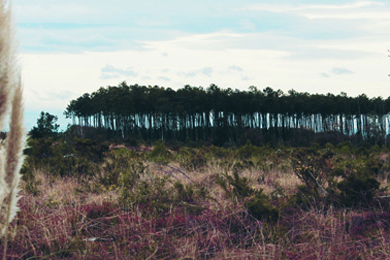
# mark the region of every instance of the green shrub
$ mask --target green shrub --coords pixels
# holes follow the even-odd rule
[[[248,139],[245,145],[240,148],[239,149],[237,154],[240,159],[247,159],[255,155],[256,155],[258,150],[256,146],[252,145],[249,139]]]
[[[216,183],[220,185],[225,192],[228,197],[234,199],[235,197],[244,198],[251,196],[255,191],[255,190],[250,187],[249,184],[249,180],[245,177],[240,177],[237,171],[233,171],[233,176],[231,176],[226,173],[221,175],[217,177],[216,182]]]
[[[352,172],[345,177],[346,178],[337,184],[337,188],[339,189],[339,193],[338,198],[341,203],[347,206],[361,205],[362,203],[366,204],[372,201],[373,197],[379,192],[379,188],[380,184],[367,170],[363,169],[355,172]]]
[[[126,149],[127,148],[121,148],[110,151],[108,155],[104,169],[105,173],[100,176],[100,183],[107,187],[114,185],[117,187],[127,188],[125,189],[131,188],[136,184],[140,177],[145,171],[146,167],[142,161],[137,153]]]
[[[311,190],[319,195],[326,192],[324,188],[325,184],[329,182],[329,175],[331,171],[331,167],[333,154],[331,151],[327,150],[321,153],[310,149],[304,149],[297,152],[293,160],[293,171],[302,182],[306,188],[300,191],[307,191]]]
[[[99,162],[103,161],[105,152],[109,151],[109,147],[107,143],[102,141],[98,140],[83,139],[75,137],[74,140],[74,148],[75,152],[78,157],[85,157],[94,162]]]
[[[227,174],[223,174],[217,178],[216,182],[220,185],[225,192],[228,197],[232,199],[238,198],[244,201],[244,204],[248,210],[251,215],[255,218],[261,220],[275,221],[279,218],[280,210],[269,203],[270,199],[267,195],[263,194],[263,189],[258,190],[254,189],[249,186],[249,180],[244,177],[240,177],[237,171],[233,171],[233,177]]]
[[[309,154],[305,156],[296,156],[301,160],[305,157],[305,161],[296,160],[294,168],[295,174],[302,180],[303,184],[297,187],[299,191],[295,195],[296,202],[300,205],[309,205],[313,202],[318,201],[326,201],[342,207],[349,206],[347,207],[366,205],[371,202],[373,198],[383,191],[379,188],[380,184],[376,178],[383,167],[383,162],[377,157],[370,157],[362,156],[357,158],[353,157],[349,158],[344,155],[340,159],[328,151]],[[342,148],[346,147],[351,148],[351,143],[346,143]],[[343,155],[346,149],[340,151]]]
[[[203,201],[210,198],[208,195],[208,191],[203,187],[197,187],[192,184],[183,185],[180,181],[176,181],[173,186],[174,190],[174,195],[173,201],[176,205],[180,205],[192,213],[198,214],[205,209],[202,205],[201,207]]]
[[[167,211],[170,207],[171,190],[166,188],[166,184],[168,183],[168,177],[164,176],[163,178],[154,178],[152,182],[144,180],[140,181],[138,185],[132,189],[122,189],[120,198],[121,202],[127,206],[134,206],[147,207],[150,215],[158,215]]]
[[[148,155],[150,160],[156,163],[161,164],[168,164],[171,159],[171,154],[167,149],[164,142],[160,141],[158,141],[154,147],[152,151],[150,151]]]
[[[199,149],[186,148],[182,149],[181,149],[180,153],[177,157],[177,159],[181,167],[188,171],[200,170],[201,171],[207,164],[207,159],[206,155],[203,150]]]
[[[40,193],[39,186],[41,183],[41,181],[40,180],[36,180],[34,168],[29,166],[27,160],[25,160],[23,166],[21,170],[22,179],[24,182],[25,183],[23,189],[25,191],[36,196],[37,195]]]
[[[244,200],[245,205],[253,217],[259,220],[277,221],[279,217],[280,213],[279,209],[273,206],[269,203],[269,198],[261,192],[256,192],[253,196],[249,197]]]

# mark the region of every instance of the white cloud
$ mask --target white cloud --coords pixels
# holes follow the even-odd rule
[[[104,79],[110,79],[127,78],[133,78],[137,76],[137,73],[130,69],[121,69],[110,65],[107,65],[101,69],[101,78]]]
[[[329,78],[330,77],[328,73],[323,72],[318,74],[320,75],[320,76],[325,78]]]
[[[213,68],[209,67],[205,67],[202,69],[202,73],[207,76],[210,77],[212,76]]]
[[[228,70],[232,71],[241,72],[244,70],[240,67],[236,65],[232,65],[228,67]]]
[[[353,74],[354,74],[354,72],[346,68],[345,68],[336,67],[332,69],[332,73],[336,74],[337,75]]]
[[[278,13],[299,13],[303,11],[310,10],[323,10],[321,11],[328,10],[349,10],[360,9],[370,7],[380,7],[386,5],[383,3],[371,1],[356,1],[354,2],[345,4],[341,2],[337,4],[300,4],[296,5],[288,4],[264,4],[262,3],[258,4],[254,4],[248,5],[242,8],[243,10],[262,11],[266,11]]]
[[[148,1],[140,2],[120,0],[104,1],[71,0],[65,3],[49,0],[41,0],[37,3],[30,0],[14,0],[21,38],[22,62],[27,110],[63,111],[69,102],[86,92],[93,92],[102,86],[115,85],[124,80],[129,84],[158,85],[177,89],[187,84],[206,87],[213,82],[221,87],[246,89],[253,84],[261,89],[267,86],[285,91],[293,88],[298,91],[313,93],[346,92],[350,95],[365,93],[370,96],[390,96],[389,81],[388,77],[390,60],[387,56],[389,46],[390,8],[388,2],[354,1],[326,4],[293,4],[289,1],[267,4],[244,4],[270,1],[227,1],[222,4],[203,0],[189,5],[184,1]]]
[[[158,77],[159,82],[160,81],[164,81],[169,82],[172,80],[170,78],[163,76],[162,76]]]

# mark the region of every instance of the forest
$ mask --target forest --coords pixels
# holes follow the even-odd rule
[[[366,140],[374,144],[385,143],[389,127],[390,98],[385,99],[381,97],[369,98],[364,94],[354,97],[350,97],[345,93],[335,94],[308,94],[289,89],[288,93],[268,87],[261,91],[256,86],[250,86],[248,91],[234,90],[230,88],[224,89],[212,84],[208,88],[187,86],[177,90],[156,86],[128,85],[125,81],[116,86],[102,87],[90,94],[86,93],[69,103],[64,113],[67,118],[72,118],[73,124],[83,127],[91,127],[109,135],[123,138],[134,137],[145,140],[210,141],[215,145],[221,146],[227,143],[244,144],[248,138],[255,144],[260,145],[282,141],[288,144],[299,145],[304,145],[307,140],[317,138],[316,142],[330,142],[329,137],[324,137],[324,133],[331,133],[335,136],[358,141]],[[327,140],[317,140],[323,138]]]

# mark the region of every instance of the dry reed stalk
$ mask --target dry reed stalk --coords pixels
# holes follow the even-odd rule
[[[7,229],[9,224],[15,216],[18,209],[17,205],[18,199],[18,187],[21,175],[19,173],[23,160],[23,152],[26,137],[23,127],[23,116],[22,91],[20,73],[17,63],[13,30],[10,8],[5,0],[0,0],[0,129],[4,129],[4,123],[10,111],[10,116],[9,131],[7,135],[5,146],[0,148],[0,237],[3,237],[3,244],[4,250],[3,259],[6,259],[7,237]]]

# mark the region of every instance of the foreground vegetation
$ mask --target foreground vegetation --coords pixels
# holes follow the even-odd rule
[[[390,254],[390,208],[387,188],[389,184],[390,151],[387,147],[371,146],[353,147],[350,142],[320,146],[315,144],[310,147],[254,146],[250,142],[240,147],[221,148],[213,146],[186,147],[182,145],[167,146],[160,141],[153,146],[138,145],[131,146],[120,143],[109,143],[99,139],[92,140],[79,138],[70,131],[55,139],[30,139],[23,170],[21,209],[9,228],[7,259],[367,259],[388,259]],[[5,244],[0,241],[0,253]]]

